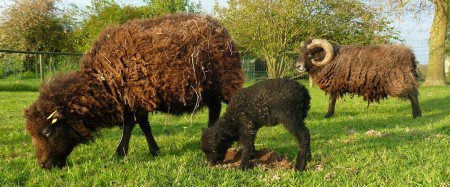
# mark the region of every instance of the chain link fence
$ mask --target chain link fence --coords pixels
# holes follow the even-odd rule
[[[15,80],[38,79],[42,81],[58,73],[73,70],[79,70],[79,64],[82,54],[76,53],[43,52],[22,51],[4,50],[0,50],[0,80],[4,81],[7,80]]]

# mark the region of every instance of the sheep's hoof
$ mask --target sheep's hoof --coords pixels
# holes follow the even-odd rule
[[[157,156],[160,152],[159,148],[158,150],[151,150],[150,153],[152,156]]]
[[[334,115],[332,114],[327,114],[323,117],[326,118],[330,118]]]

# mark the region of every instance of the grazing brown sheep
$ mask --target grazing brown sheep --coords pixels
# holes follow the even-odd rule
[[[413,119],[421,116],[421,111],[418,100],[419,91],[417,90],[418,84],[416,80],[418,75],[416,70],[417,62],[411,49],[401,45],[384,45],[362,46],[332,46],[328,41],[320,39],[315,39],[301,43],[301,50],[297,67],[300,72],[306,70],[324,93],[330,94],[328,112],[325,117],[331,117],[334,113],[336,99],[346,94],[357,95],[362,96],[369,104],[374,101],[378,102],[389,95],[391,96],[410,100],[412,108]]]
[[[221,101],[228,102],[232,95],[243,85],[243,73],[241,69],[240,55],[227,30],[212,17],[190,14],[177,14],[148,19],[131,21],[123,25],[106,28],[94,43],[92,49],[83,56],[81,71],[57,76],[41,86],[39,98],[25,112],[27,130],[32,139],[39,164],[42,168],[62,167],[74,147],[81,143],[91,142],[100,128],[123,127],[123,134],[117,150],[118,155],[126,155],[128,151],[128,144],[133,128],[137,122],[145,134],[151,155],[156,155],[159,149],[153,137],[148,120],[148,113],[154,111],[166,112],[172,114],[179,114],[196,111],[200,107],[207,105],[209,112],[209,126],[219,118],[221,107]]]
[[[301,171],[305,170],[307,163],[311,159],[310,142],[310,136],[309,131],[304,122],[310,108],[310,96],[308,91],[303,85],[292,80],[284,79],[272,79],[257,83],[251,87],[240,89],[231,100],[226,111],[220,119],[213,125],[202,131],[201,148],[205,154],[208,162],[215,165],[223,162],[227,151],[235,141],[238,141],[242,147],[241,168],[243,170],[253,167],[251,161],[255,154],[255,149],[254,142],[256,138],[257,131],[264,126],[274,126],[281,123],[296,139],[299,145],[295,169]]]

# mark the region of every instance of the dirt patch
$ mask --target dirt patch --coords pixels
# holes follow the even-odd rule
[[[257,167],[265,169],[284,170],[290,170],[294,168],[293,164],[289,162],[287,156],[283,155],[271,150],[266,149],[256,150],[255,158],[251,162]],[[241,160],[242,151],[243,150],[239,149],[232,148],[227,151],[224,161],[222,165],[219,165],[223,168],[239,168]]]

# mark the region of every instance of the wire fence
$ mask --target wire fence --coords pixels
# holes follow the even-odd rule
[[[80,61],[83,54],[77,53],[42,52],[4,50],[0,50],[0,81],[5,82],[7,81],[34,80],[37,84],[61,72],[80,70]],[[263,79],[267,79],[268,76],[266,63],[261,59],[245,56],[242,58],[242,68],[245,74],[247,81],[258,81]],[[419,69],[422,80],[426,75],[426,67],[428,63],[428,46],[420,45],[420,41],[417,45],[412,45],[412,47],[420,64]],[[300,73],[295,70],[295,59],[292,59],[292,67],[289,67],[285,78],[300,79],[308,80],[309,78],[308,74],[304,73]],[[450,71],[450,59],[448,55],[445,69]]]
[[[5,50],[0,50],[0,80],[19,80],[34,79],[43,81],[61,72],[79,70],[80,66],[80,61],[82,54],[78,53],[40,52]],[[252,81],[264,79],[268,78],[266,63],[261,59],[249,57],[243,57],[242,62],[242,68],[248,81]],[[287,75],[290,77],[303,78],[307,78],[309,77],[305,74],[300,75],[299,74],[294,67],[288,69]]]
[[[0,50],[0,80],[15,80],[38,79],[42,81],[58,73],[63,72],[77,70],[80,68],[79,64],[82,54],[76,53],[45,52],[27,51]]]

